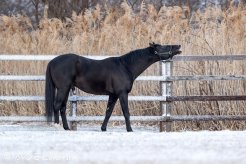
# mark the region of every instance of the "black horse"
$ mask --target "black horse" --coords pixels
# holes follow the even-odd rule
[[[133,51],[119,57],[112,57],[101,60],[93,60],[73,54],[67,54],[59,56],[50,61],[48,64],[46,72],[45,101],[46,113],[48,121],[52,121],[52,117],[54,112],[54,122],[58,124],[59,122],[59,110],[61,115],[64,129],[69,131],[69,129],[66,117],[66,105],[70,89],[78,88],[85,92],[100,95],[109,95],[109,98],[105,118],[101,127],[101,131],[106,131],[107,124],[117,100],[119,99],[125,120],[126,124],[126,128],[128,132],[132,131],[130,123],[130,116],[128,108],[128,93],[131,91],[134,80],[146,69],[152,64],[158,61],[163,60],[171,59],[173,56],[181,53],[180,49],[181,45],[161,45],[150,42],[150,46],[146,48]]]

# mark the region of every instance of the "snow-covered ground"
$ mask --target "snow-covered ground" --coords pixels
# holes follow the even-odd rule
[[[80,127],[78,131],[65,131],[60,128],[47,126],[18,124],[14,125],[4,124],[0,124],[0,163],[44,163],[94,163],[139,163],[143,164],[148,163],[158,163],[162,164],[167,163],[219,163],[223,164],[230,163],[246,163],[246,131],[218,131],[182,132],[160,133],[151,128],[139,128],[135,127],[135,132],[131,133],[126,133],[124,127],[111,127],[108,132],[99,132],[100,126],[92,127]]]

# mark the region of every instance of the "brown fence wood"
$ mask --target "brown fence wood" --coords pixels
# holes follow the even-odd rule
[[[181,115],[177,115],[179,116],[170,116],[169,120],[172,121],[246,121],[246,115],[191,115],[187,116]]]
[[[174,115],[170,116],[131,116],[131,121],[142,122],[151,122],[149,121],[156,122],[162,122],[183,121],[246,121],[246,115],[218,115],[220,116],[214,115]],[[47,118],[44,116],[0,116],[0,122],[46,122]],[[104,120],[104,116],[75,116],[77,117],[71,116],[67,116],[67,120],[73,122],[94,121],[100,121],[100,122]],[[124,117],[122,116],[111,116],[110,121],[125,121]]]
[[[246,100],[246,95],[237,95],[233,96],[175,96],[167,97],[167,101],[171,101],[169,102],[176,101],[239,101]]]
[[[213,56],[174,56],[172,60],[175,61],[223,61],[221,60],[226,61],[243,60],[246,60],[246,55],[217,55]]]
[[[207,81],[214,80],[246,80],[246,75],[192,75],[190,76],[176,76],[166,77],[166,81],[174,81],[191,80],[198,80],[196,81],[203,80]]]

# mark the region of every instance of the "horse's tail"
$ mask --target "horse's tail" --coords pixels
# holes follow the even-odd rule
[[[50,122],[52,121],[52,117],[54,112],[54,106],[55,92],[55,88],[51,75],[50,68],[50,64],[48,64],[46,72],[46,76],[45,91],[45,105],[47,121]]]

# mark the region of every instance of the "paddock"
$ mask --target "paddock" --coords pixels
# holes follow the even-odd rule
[[[179,164],[188,163],[215,163],[219,164],[232,163],[245,163],[246,145],[245,139],[246,137],[246,131],[213,131],[185,132],[172,132],[168,133],[164,132],[159,133],[158,130],[152,127],[137,127],[133,126],[136,132],[130,133],[125,132],[125,126],[109,127],[107,132],[100,132],[100,126],[96,127],[91,125],[83,126],[78,126],[78,131],[66,131],[59,127],[48,126],[44,123],[6,124],[2,123],[0,126],[0,163],[31,163],[35,162],[64,163],[126,163],[175,163]]]
[[[125,126],[119,126],[109,127],[107,132],[101,132],[99,125],[95,126],[93,122],[102,120],[104,116],[79,116],[75,113],[77,109],[76,105],[77,101],[104,101],[108,98],[104,96],[100,96],[90,97],[73,95],[70,97],[72,112],[68,120],[75,125],[76,131],[64,131],[61,126],[47,125],[45,117],[41,116],[0,116],[0,143],[1,147],[0,154],[0,163],[31,163],[35,162],[66,163],[143,163],[222,163],[245,163],[246,145],[244,141],[246,135],[246,131],[230,131],[168,132],[163,132],[159,133],[159,127],[151,127],[145,126],[141,127],[137,124],[133,125],[134,133],[125,133]],[[246,80],[245,75],[199,76],[171,76],[171,62],[164,64],[161,71],[161,76],[142,76],[137,80],[156,80],[161,82],[161,95],[153,97],[149,96],[141,96],[129,97],[130,101],[160,101],[162,114],[159,116],[133,116],[131,120],[135,122],[144,121],[153,121],[165,123],[166,126],[165,131],[171,131],[171,123],[177,121],[196,121],[245,120],[246,115],[202,115],[198,116],[184,115],[171,115],[170,104],[175,101],[218,101],[245,100],[245,95],[223,96],[171,96],[171,82],[177,80]],[[45,99],[41,96],[0,96],[0,101],[42,101]],[[10,81],[27,80],[40,81],[44,80],[44,76],[23,76],[1,75],[0,79]],[[42,56],[41,58],[32,56],[6,56],[2,55],[0,60],[50,60]],[[245,56],[227,56],[199,57],[199,60],[244,60]],[[183,56],[181,60],[198,60],[198,56],[191,57]],[[123,120],[123,116],[115,116],[110,119],[118,122]],[[81,126],[80,121],[89,121],[93,123]],[[177,58],[173,60],[179,61],[181,59]]]
[[[140,76],[135,80],[140,81],[160,81],[160,95],[156,96],[141,95],[137,96],[129,96],[129,101],[160,101],[160,116],[132,116],[130,120],[138,122],[142,121],[149,122],[160,122],[160,131],[172,131],[172,123],[176,121],[223,121],[227,120],[244,121],[246,120],[246,116],[241,114],[237,115],[176,115],[172,115],[172,111],[171,106],[174,102],[183,101],[239,101],[246,100],[246,95],[206,95],[184,96],[178,96],[172,95],[172,83],[175,81],[215,81],[238,80],[246,80],[246,75],[203,75],[181,76],[173,76],[173,62],[178,62],[182,61],[189,62],[196,61],[200,62],[205,61],[211,61],[215,62],[222,61],[235,61],[246,60],[245,55],[218,55],[214,56],[175,56],[172,61],[159,62],[160,64],[160,76]],[[79,96],[72,92],[69,100],[71,103],[71,112],[68,119],[72,124],[72,129],[76,131],[76,123],[83,121],[102,121],[104,116],[77,116],[77,102],[82,101],[107,101],[108,97],[106,96]],[[54,58],[56,56],[44,55],[0,55],[0,61],[48,61]],[[45,77],[41,75],[0,75],[0,81],[41,81],[45,80]],[[0,101],[6,102],[17,101],[24,101],[28,102],[33,101],[44,101],[44,97],[34,95],[10,96],[12,95],[4,96],[0,95]],[[45,117],[39,116],[0,116],[0,121],[30,122],[41,121],[46,121]],[[118,116],[114,116],[109,120],[122,121],[124,117]],[[86,56],[95,59],[102,59],[107,56]]]

